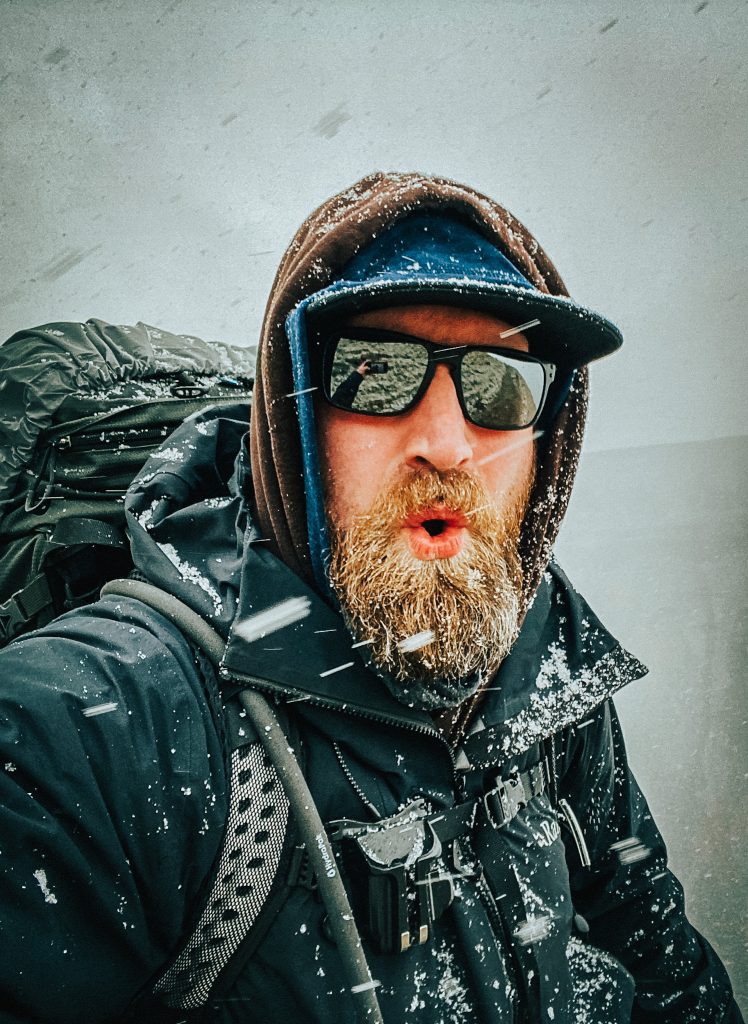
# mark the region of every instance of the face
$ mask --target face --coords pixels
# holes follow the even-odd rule
[[[499,507],[511,503],[513,497],[525,490],[533,469],[534,451],[531,441],[532,428],[519,431],[499,431],[478,427],[464,419],[448,366],[438,366],[428,391],[415,407],[401,416],[374,418],[336,409],[321,401],[318,407],[319,437],[325,479],[328,516],[339,527],[347,527],[356,515],[367,512],[384,486],[417,474],[458,470],[474,474]],[[522,333],[503,339],[499,336],[512,325],[488,313],[445,306],[421,305],[374,310],[350,319],[351,324],[401,332],[449,346],[454,345],[491,344],[528,352],[527,340]],[[404,534],[416,558],[441,558],[459,553],[458,541],[464,530],[453,533],[448,546],[443,532],[431,540],[420,531],[403,526]]]
[[[423,398],[410,411],[393,417],[373,417],[337,409],[320,400],[317,412],[332,554],[329,577],[354,638],[366,644],[370,658],[395,696],[404,703],[432,710],[456,705],[492,675],[513,643],[518,627],[522,578],[518,542],[533,473],[532,429],[501,432],[475,426],[464,418],[447,364],[440,364]],[[436,305],[379,309],[356,317],[352,324],[401,332],[447,346],[489,344],[528,350],[524,336],[499,337],[510,325],[489,314]]]

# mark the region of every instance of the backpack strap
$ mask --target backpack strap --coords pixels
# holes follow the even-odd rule
[[[384,1024],[375,991],[378,983],[372,978],[352,911],[327,834],[299,764],[274,712],[265,697],[255,690],[244,690],[239,693],[239,700],[254,726],[270,765],[277,772],[296,821],[318,881],[319,892],[328,913],[331,930],[341,956],[359,1019],[366,1024]],[[111,580],[100,593],[131,597],[151,607],[173,623],[208,656],[219,671],[225,648],[224,640],[203,618],[178,599],[155,586],[138,580]],[[202,967],[198,956],[198,963],[192,958],[186,972],[199,974]],[[248,827],[238,834],[248,834]]]
[[[248,937],[254,933],[274,889],[282,867],[289,860],[289,805],[274,767],[245,717],[239,719],[239,705],[232,700],[226,710],[229,717],[239,720],[227,728],[231,740],[229,805],[224,837],[211,882],[202,900],[202,910],[180,952],[156,981],[152,991],[170,1006],[198,1011],[217,998],[216,987],[224,989],[226,969],[232,974],[246,962]]]

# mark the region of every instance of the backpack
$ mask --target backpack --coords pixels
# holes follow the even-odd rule
[[[135,596],[170,617],[217,668],[224,642],[204,621],[174,597],[138,580],[119,579],[133,568],[125,531],[124,498],[128,485],[150,455],[185,418],[211,407],[250,403],[257,351],[165,332],[145,325],[117,326],[93,318],[85,323],[53,323],[15,334],[0,347],[0,646],[109,591]],[[321,872],[334,855],[327,841],[318,849],[324,830],[288,741],[267,702],[255,692],[240,697],[262,740],[266,763],[255,763],[255,774],[264,769],[270,782],[279,774],[321,875],[353,985],[364,983],[359,995],[364,1020],[381,1023],[371,979],[342,883],[335,872]],[[167,969],[161,991],[183,996],[187,1007],[202,1004],[190,999],[197,941],[188,935],[183,956]],[[238,816],[251,748],[242,742],[232,754],[231,791],[233,813]],[[234,930],[238,946],[245,937],[242,921]],[[233,947],[223,954],[222,967],[233,959]],[[275,863],[265,871],[268,884],[275,877]]]
[[[17,333],[0,346],[0,647],[27,630],[41,627],[61,613],[95,599],[106,580],[128,574],[132,567],[124,526],[124,493],[145,460],[183,420],[211,405],[225,406],[250,402],[257,351],[155,329],[147,325],[115,326],[94,318],[83,323],[53,323]]]

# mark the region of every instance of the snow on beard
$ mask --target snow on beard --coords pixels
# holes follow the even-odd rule
[[[409,684],[430,684],[440,691],[431,706],[451,706],[463,699],[496,670],[517,636],[522,577],[518,546],[521,522],[526,508],[531,481],[498,506],[475,476],[458,470],[414,475],[383,492],[367,513],[357,516],[348,528],[331,527],[330,581],[340,601],[346,622],[357,640],[366,641],[372,663],[406,688],[398,697],[423,706],[424,700],[410,700]],[[448,534],[450,522],[464,525],[462,548],[451,557],[416,558],[408,539],[409,525],[422,519],[424,510],[443,510]],[[413,651],[403,641],[425,631],[433,631],[434,640]],[[422,529],[437,531],[436,541],[445,524],[431,518]],[[474,680],[467,690],[459,686],[470,678]]]

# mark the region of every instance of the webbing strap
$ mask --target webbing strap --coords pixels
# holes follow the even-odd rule
[[[478,812],[482,810],[490,826],[499,829],[511,821],[532,798],[540,795],[548,789],[550,772],[546,758],[524,771],[511,775],[506,779],[496,776],[492,787],[476,799],[463,802],[453,807],[432,813],[425,819],[439,841],[444,846],[471,833]],[[305,848],[298,848],[293,859],[289,872],[288,883],[312,889],[316,886],[316,877]],[[332,835],[333,841],[338,837]]]
[[[453,808],[435,813],[427,819],[442,844],[458,838],[471,830],[477,810],[482,809],[489,823],[495,828],[501,828],[514,818],[535,796],[539,796],[547,789],[549,776],[548,761],[544,759],[524,771],[511,775],[507,778],[495,777],[492,787],[476,800],[467,801],[457,805]]]
[[[549,772],[547,760],[545,759],[522,772],[510,776],[506,779],[496,778],[494,787],[484,794],[481,802],[489,822],[494,828],[500,828],[515,817],[518,812],[529,803],[532,798],[543,793],[548,786]]]
[[[53,598],[47,577],[42,573],[36,577],[20,591],[15,594],[0,606],[0,645],[18,635],[42,611],[47,608],[52,608],[54,603]]]
[[[57,523],[50,538],[52,543],[65,546],[78,545],[93,545],[111,547],[126,547],[127,543],[123,530],[100,520],[81,517],[71,517]]]

